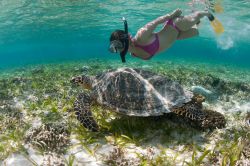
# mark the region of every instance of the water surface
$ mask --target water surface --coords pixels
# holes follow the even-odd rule
[[[27,64],[45,63],[58,62],[96,58],[117,59],[117,63],[120,63],[119,56],[114,56],[108,52],[109,36],[112,31],[116,29],[123,29],[123,24],[121,20],[123,16],[127,18],[129,26],[129,32],[134,35],[139,28],[156,17],[166,14],[177,8],[181,8],[184,14],[189,14],[192,10],[187,0],[168,1],[162,0],[151,1],[145,0],[133,0],[129,1],[121,0],[67,0],[63,1],[55,0],[0,0],[0,67],[1,68],[21,66]],[[249,51],[250,45],[250,14],[249,10],[250,6],[250,1],[244,0],[235,1],[230,0],[226,1],[222,1],[223,13],[214,14],[223,24],[225,28],[225,33],[220,36],[216,36],[211,27],[208,19],[202,19],[200,27],[200,36],[195,38],[176,42],[170,49],[153,59],[180,59],[188,61],[192,61],[207,62],[215,64],[226,63],[242,67],[250,67]],[[204,10],[204,5],[196,4],[195,9]]]

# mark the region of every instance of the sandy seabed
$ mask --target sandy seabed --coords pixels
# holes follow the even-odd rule
[[[249,157],[250,147],[249,121],[250,117],[250,70],[237,68],[224,65],[216,66],[205,64],[186,63],[170,61],[155,61],[148,63],[133,62],[127,63],[126,67],[140,68],[152,71],[177,81],[188,90],[196,90],[206,96],[206,100],[203,104],[204,107],[220,112],[226,117],[227,123],[225,128],[211,131],[201,131],[184,123],[173,121],[167,117],[153,118],[134,118],[121,116],[99,106],[93,106],[92,111],[102,129],[97,133],[92,133],[83,128],[77,120],[71,107],[78,93],[84,89],[72,86],[69,80],[74,76],[83,74],[94,75],[107,70],[125,66],[114,61],[103,61],[96,59],[73,63],[36,65],[16,69],[1,71],[0,78],[0,165],[18,165],[22,166],[39,165],[165,165],[250,165]]]

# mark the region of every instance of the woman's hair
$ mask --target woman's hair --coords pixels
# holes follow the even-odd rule
[[[122,42],[123,43],[124,43],[126,38],[126,34],[124,30],[116,30],[111,34],[110,39],[110,41],[118,40]]]

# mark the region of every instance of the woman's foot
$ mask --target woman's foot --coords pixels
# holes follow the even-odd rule
[[[211,12],[207,11],[207,16],[209,20],[209,21],[213,21],[215,18]]]
[[[182,12],[180,9],[175,9],[177,10],[173,11],[174,12],[170,15],[172,15],[172,19],[176,18],[177,17],[181,16]]]
[[[209,13],[211,14],[208,16],[209,21],[214,21],[215,17],[214,18],[213,14]]]

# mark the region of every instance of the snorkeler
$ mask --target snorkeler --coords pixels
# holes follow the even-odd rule
[[[132,56],[147,60],[151,59],[155,55],[167,49],[177,40],[185,39],[197,36],[199,33],[196,23],[197,25],[200,21],[200,19],[206,16],[210,21],[214,21],[214,16],[208,11],[198,11],[186,16],[181,16],[182,12],[180,9],[176,9],[176,10],[169,14],[161,16],[154,20],[148,23],[143,27],[138,30],[137,34],[133,38],[128,32],[128,27],[127,22],[124,18],[124,24],[125,30],[117,30],[112,33],[110,39],[110,45],[109,50],[113,53],[120,53],[121,58],[123,63],[125,61],[125,56],[127,52],[130,52]],[[155,33],[154,31],[159,24],[164,24],[163,28],[160,31]]]

